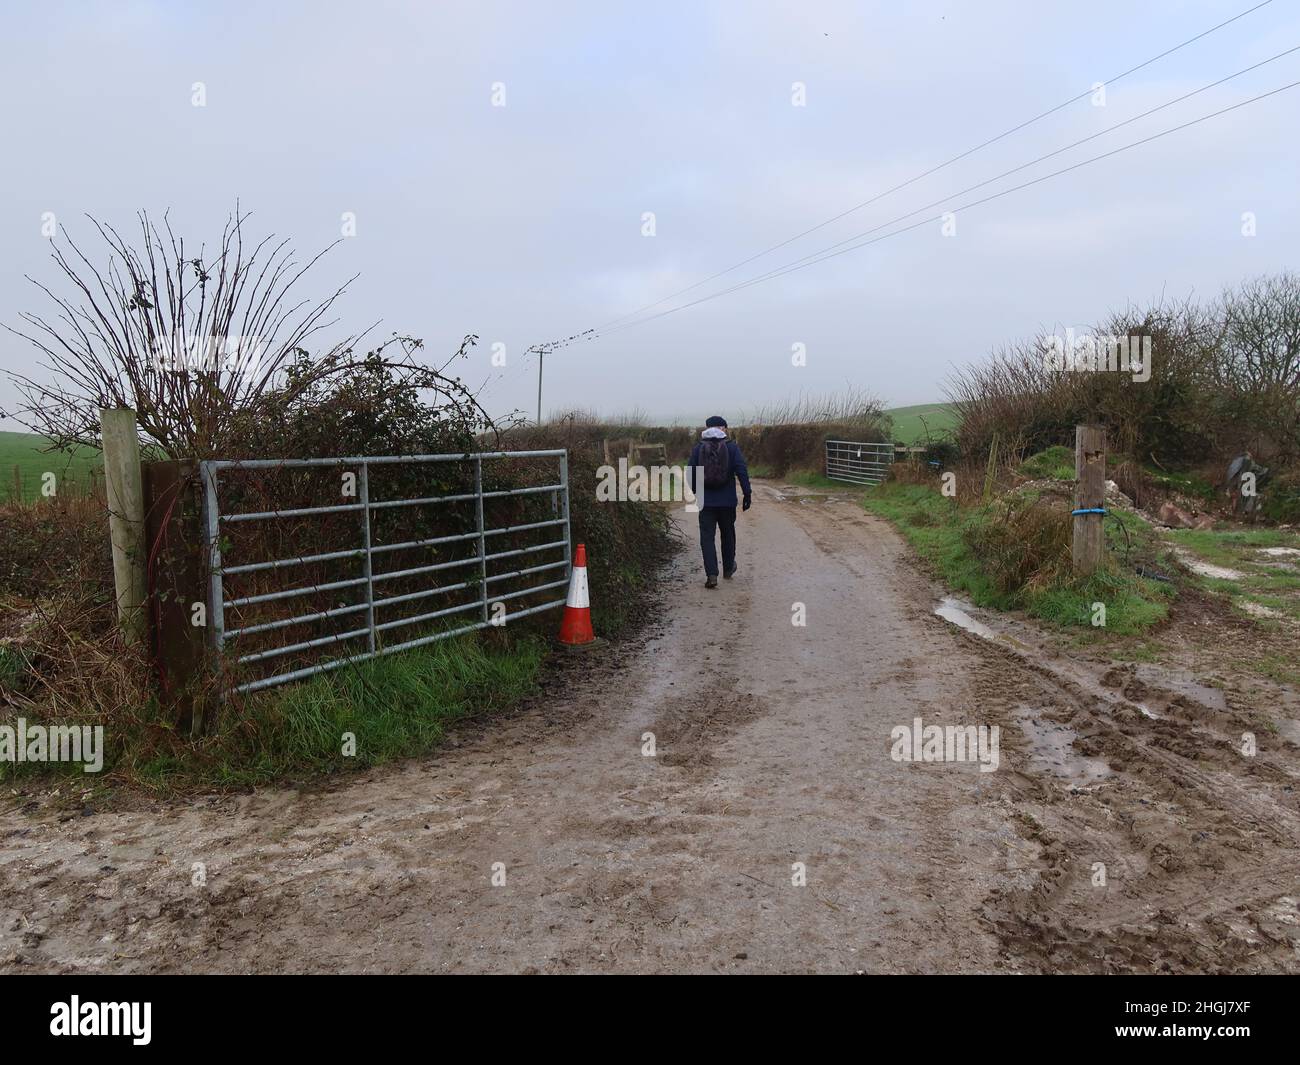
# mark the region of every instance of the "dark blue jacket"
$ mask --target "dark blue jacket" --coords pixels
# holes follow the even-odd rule
[[[730,455],[731,471],[732,475],[724,486],[716,488],[703,486],[702,449],[702,441],[697,443],[692,450],[689,461],[689,472],[692,491],[698,494],[703,487],[703,498],[702,505],[706,507],[737,507],[737,499],[735,481],[739,480],[745,498],[751,496],[751,489],[746,462],[737,444],[729,439],[725,442]]]

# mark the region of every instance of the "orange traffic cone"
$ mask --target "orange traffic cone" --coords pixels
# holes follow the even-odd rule
[[[585,544],[577,544],[559,639],[561,643],[572,645],[588,644],[595,640],[590,612]]]

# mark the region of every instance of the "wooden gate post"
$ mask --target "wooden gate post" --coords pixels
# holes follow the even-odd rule
[[[1102,563],[1104,547],[1104,525],[1106,453],[1105,431],[1103,427],[1091,425],[1077,425],[1076,430],[1076,477],[1075,512],[1073,516],[1072,561],[1075,575],[1085,576],[1095,572]]]
[[[145,634],[144,602],[147,596],[143,491],[135,412],[130,409],[99,409],[109,522],[119,623],[126,640],[131,643],[143,642]]]
[[[205,726],[205,625],[195,625],[195,607],[200,604],[206,612],[206,590],[200,553],[204,543],[194,498],[195,464],[166,461],[144,464],[147,548],[153,563],[149,584],[149,617],[150,645],[162,703],[171,713],[180,731],[199,735]]]

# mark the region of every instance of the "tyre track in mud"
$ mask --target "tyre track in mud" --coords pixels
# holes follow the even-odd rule
[[[1175,687],[1134,681],[1133,669],[1061,656],[1017,637],[1014,629],[986,616],[980,620],[1005,634],[996,643],[964,631],[957,638],[980,647],[984,657],[1005,662],[1002,684],[1033,708],[1035,721],[1059,722],[1077,734],[1071,746],[1110,764],[1111,777],[1099,786],[1081,788],[1030,770],[1025,748],[1012,739],[1011,773],[997,775],[1008,787],[1002,798],[1018,811],[1020,836],[1036,849],[1029,862],[1038,867],[1030,883],[998,888],[989,898],[985,913],[1003,940],[1006,958],[1013,966],[1051,971],[1132,972],[1191,971],[1300,971],[1300,823],[1295,785],[1299,776],[1295,744],[1271,739],[1257,758],[1245,758],[1234,744],[1253,722],[1231,708],[1197,701]],[[1102,891],[1091,886],[1087,875],[1099,856],[1118,857],[1120,877]],[[1004,738],[1017,736],[1017,722],[998,713],[1006,704],[991,700],[988,717],[1004,724]],[[850,529],[863,521],[853,510],[831,510],[831,524]],[[1138,827],[1149,804],[1166,808],[1157,828]],[[841,550],[846,538],[821,532],[831,551]],[[1143,714],[1148,703],[1158,708],[1158,719]],[[1092,791],[1104,795],[1108,806],[1094,802]]]
[[[677,514],[688,541],[665,578],[663,616],[642,638],[555,665],[547,693],[514,713],[460,728],[441,752],[307,791],[271,790],[75,819],[6,814],[0,858],[0,967],[3,971],[730,972],[1150,971],[1297,967],[1285,890],[1297,839],[1294,810],[1262,793],[1294,775],[1295,750],[1275,750],[1252,768],[1207,741],[1241,716],[1186,701],[1187,735],[1104,697],[1031,648],[995,644],[955,629],[931,612],[939,590],[913,566],[899,535],[848,497],[756,484],[757,505],[739,521],[741,572],[714,592],[703,589],[692,516]],[[1000,724],[1002,769],[892,762],[889,731],[916,716],[934,724]],[[1081,784],[1040,758],[1022,725],[1027,707],[1032,720],[1074,730],[1073,750],[1113,762],[1106,778]],[[1099,854],[1113,867],[1109,888],[1091,888],[1086,873]],[[192,863],[203,862],[208,883],[191,883]],[[790,624],[798,603],[807,611],[806,627]],[[806,870],[807,886],[791,882],[796,862]],[[655,756],[642,754],[647,732],[654,734]],[[507,880],[492,886],[496,862]]]

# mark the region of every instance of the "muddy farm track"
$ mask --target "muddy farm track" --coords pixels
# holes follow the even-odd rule
[[[741,572],[715,592],[705,589],[691,536],[666,579],[667,607],[640,639],[559,664],[545,693],[514,714],[465,728],[438,754],[308,792],[268,791],[61,820],[56,812],[5,812],[0,857],[0,967],[3,971],[938,972],[1087,972],[1300,971],[1300,821],[1296,789],[1300,752],[1290,741],[1261,733],[1255,758],[1237,750],[1250,722],[1241,709],[1150,667],[1107,668],[1042,649],[1030,633],[991,642],[933,616],[938,589],[915,569],[898,535],[844,496],[822,496],[760,483],[754,509],[740,518]],[[891,759],[891,730],[920,716],[926,724],[999,725],[1000,768]],[[205,864],[207,885],[192,885],[193,863]],[[644,733],[654,733],[655,756],[643,755]],[[807,625],[791,625],[801,603]]]

